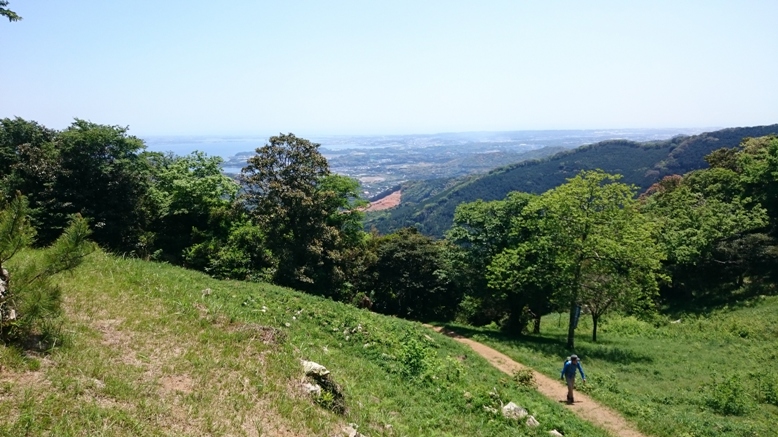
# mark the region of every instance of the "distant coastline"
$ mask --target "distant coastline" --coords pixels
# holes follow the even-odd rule
[[[717,128],[663,128],[661,129],[601,129],[579,130],[536,130],[514,131],[475,132],[405,135],[347,135],[312,137],[307,139],[321,144],[322,152],[338,152],[351,149],[380,148],[422,148],[444,146],[455,144],[462,145],[467,144],[475,146],[480,143],[518,145],[534,148],[556,145],[571,148],[608,139],[622,138],[637,141],[663,140],[676,135],[692,135]],[[142,136],[149,151],[186,155],[195,151],[201,151],[211,156],[220,156],[227,159],[241,152],[250,152],[263,145],[268,141],[268,136],[237,136],[191,135],[165,136]]]

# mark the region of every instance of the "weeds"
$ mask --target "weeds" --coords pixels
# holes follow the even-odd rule
[[[537,389],[537,383],[535,379],[534,372],[532,369],[525,368],[520,370],[515,371],[512,376],[513,379],[520,387],[532,389]]]

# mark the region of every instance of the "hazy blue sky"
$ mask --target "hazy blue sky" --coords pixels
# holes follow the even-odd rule
[[[0,21],[0,117],[22,116],[55,128],[65,128],[75,116],[101,123],[129,125],[134,134],[262,134],[292,131],[299,135],[421,133],[452,131],[645,127],[721,127],[778,123],[778,1],[647,1],[428,1],[329,1],[67,0],[11,0],[8,7],[24,17],[19,23]]]

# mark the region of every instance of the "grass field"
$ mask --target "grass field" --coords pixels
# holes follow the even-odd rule
[[[61,326],[65,342],[47,353],[0,346],[0,435],[112,436],[215,435],[277,436],[340,435],[343,426],[352,422],[367,436],[542,436],[552,428],[576,436],[606,436],[604,432],[580,420],[556,402],[549,400],[500,373],[464,347],[415,323],[390,318],[270,285],[219,281],[195,272],[169,266],[95,253],[77,270],[58,279],[64,294],[66,314]],[[333,391],[313,398],[299,387],[304,380],[300,359],[313,360],[328,367],[344,398],[345,414],[333,412],[340,403]],[[511,401],[523,406],[542,424],[531,429],[487,410]],[[33,251],[23,256],[39,256]]]
[[[580,388],[603,403],[612,407],[637,424],[641,431],[658,436],[778,436],[778,297],[761,297],[743,303],[734,308],[722,308],[702,315],[684,314],[654,325],[631,318],[612,316],[601,326],[597,343],[591,342],[591,319],[581,318],[576,337],[576,353],[581,356],[588,383]],[[496,348],[514,359],[558,379],[563,360],[570,352],[564,348],[568,326],[566,315],[555,314],[543,318],[541,334],[515,338],[505,337],[494,329],[449,325],[453,330]]]

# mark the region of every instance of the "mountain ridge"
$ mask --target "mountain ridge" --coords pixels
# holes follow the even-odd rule
[[[708,167],[703,157],[719,148],[737,147],[744,138],[778,134],[778,123],[773,125],[729,128],[690,136],[677,136],[667,140],[640,142],[625,140],[609,140],[586,145],[539,160],[524,161],[491,170],[486,174],[455,179],[409,182],[402,184],[403,198],[399,206],[393,209],[368,214],[365,221],[366,228],[374,228],[383,233],[389,233],[406,226],[416,227],[425,234],[440,238],[451,225],[456,206],[464,202],[471,202],[479,199],[487,201],[501,199],[514,190],[539,194],[563,183],[569,178],[583,170],[600,169],[610,173],[621,174],[623,182],[636,185],[640,190],[644,190],[665,176],[684,173]]]

